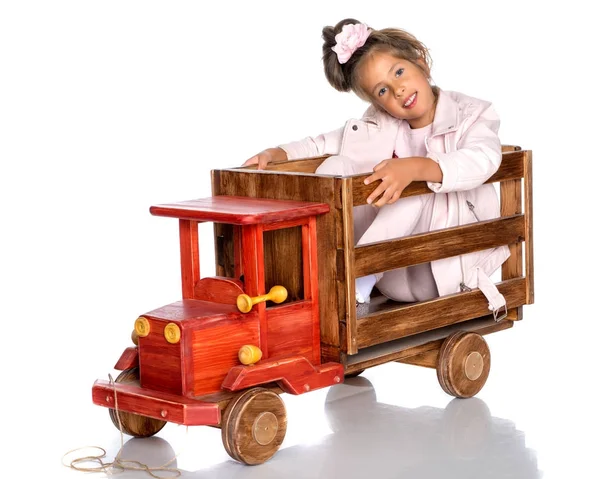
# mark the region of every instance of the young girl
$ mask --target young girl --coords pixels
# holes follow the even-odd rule
[[[493,184],[483,185],[497,170],[501,161],[501,143],[498,137],[499,119],[490,103],[458,93],[444,91],[432,85],[430,73],[431,59],[425,46],[409,33],[396,29],[375,30],[353,19],[344,19],[335,26],[323,28],[323,58],[325,74],[330,84],[339,91],[352,91],[371,105],[360,120],[349,120],[344,127],[332,132],[267,149],[247,160],[244,165],[257,164],[262,169],[270,162],[331,154],[315,172],[322,174],[345,175],[372,172],[364,183],[381,182],[367,199],[368,205],[355,208],[355,237],[361,245],[499,217],[499,202]],[[359,278],[356,283],[357,302],[367,302],[375,284],[385,296],[398,301],[421,301],[478,287],[486,296],[495,317],[506,303],[489,277],[509,256],[508,246],[495,248]],[[433,194],[400,198],[401,192],[413,181],[426,181]]]

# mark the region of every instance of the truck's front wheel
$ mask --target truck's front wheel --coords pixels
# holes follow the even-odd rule
[[[278,394],[265,388],[253,388],[242,393],[230,401],[223,415],[221,426],[223,444],[228,454],[237,461],[250,465],[262,464],[272,457],[276,453],[284,439],[287,427],[287,420],[285,406]]]
[[[148,437],[152,436],[161,430],[167,422],[156,419],[127,412],[119,411],[117,417],[117,411],[114,409],[109,409],[109,414],[112,421],[116,428],[121,430],[124,433],[134,437]],[[115,380],[116,383],[134,384],[139,386],[139,371],[137,367],[122,371]]]

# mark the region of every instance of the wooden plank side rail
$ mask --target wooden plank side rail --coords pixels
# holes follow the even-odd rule
[[[525,220],[524,215],[515,215],[507,217],[478,222],[467,225],[440,230],[354,247],[355,269],[355,277],[361,277],[373,273],[386,271],[436,260],[476,251],[524,241],[525,237]]]
[[[488,301],[478,288],[468,292],[464,292],[433,299],[425,302],[406,304],[366,316],[357,321],[357,345],[359,349],[457,323],[484,316],[489,314]],[[504,296],[507,302],[507,307],[512,308],[524,304],[526,299],[525,278],[517,278],[501,282],[497,284],[498,289]]]
[[[524,161],[529,152],[525,151],[519,150],[517,151],[507,151],[502,154],[502,163],[498,171],[485,183],[492,183],[496,182],[523,178],[524,174]],[[352,178],[353,200],[353,206],[357,206],[366,204],[366,199],[375,189],[379,185],[379,181],[373,183],[365,186],[364,181],[370,174],[366,174],[354,175],[347,178]],[[402,192],[401,198],[405,197],[431,193],[434,193],[428,187],[426,182],[413,182]]]

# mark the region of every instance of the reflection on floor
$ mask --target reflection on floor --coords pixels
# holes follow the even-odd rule
[[[536,479],[541,477],[534,451],[526,449],[524,436],[509,420],[492,417],[485,402],[477,398],[465,399],[453,399],[444,409],[431,407],[405,408],[377,402],[375,389],[369,380],[363,377],[356,377],[329,389],[325,404],[325,415],[333,433],[326,436],[318,444],[296,445],[281,449],[271,460],[261,466],[244,466],[232,460],[204,469],[193,471],[182,470],[182,478],[348,478],[374,479],[403,477],[424,479],[455,478],[507,478]],[[131,439],[124,444],[122,457],[134,457],[140,461],[151,460],[155,465],[176,455],[170,444],[159,436],[146,439]],[[120,477],[145,477],[146,473],[126,471]]]

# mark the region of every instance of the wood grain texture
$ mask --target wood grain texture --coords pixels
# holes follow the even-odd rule
[[[346,374],[394,361],[398,361],[430,351],[438,351],[449,333],[445,332],[448,328],[454,332],[458,330],[474,331],[481,335],[495,333],[513,327],[513,322],[504,320],[496,322],[489,315],[486,319],[475,319],[438,330],[419,334],[362,350],[358,355],[352,357],[354,362],[348,363],[345,367]]]
[[[524,174],[523,165],[523,160],[526,154],[526,151],[510,151],[502,153],[502,164],[496,173],[484,183],[491,183],[508,180],[522,178]],[[380,184],[380,180],[365,186],[364,181],[370,174],[361,174],[347,177],[352,181],[353,201],[353,205],[357,206],[365,204],[368,197],[376,188]],[[403,192],[401,197],[413,196],[417,195],[434,193],[428,187],[426,182],[412,182]]]
[[[450,325],[489,314],[488,301],[478,288],[474,290],[441,297],[425,302],[406,304],[399,303],[391,309],[373,313],[358,320],[358,348],[363,348],[400,338]],[[525,304],[525,278],[518,278],[505,281],[497,284],[499,292],[504,295],[508,309]]]
[[[318,270],[318,260],[317,227],[316,218],[312,217],[307,225],[303,226],[302,240],[304,272],[305,284],[304,283],[305,298],[311,302],[312,348],[313,346],[312,358],[313,364],[321,364],[321,358],[320,322],[319,305]]]
[[[213,195],[224,195],[257,197],[326,203],[334,210],[336,194],[335,187],[335,178],[292,173],[259,172],[244,170],[213,170]],[[337,312],[335,237],[332,233],[335,229],[334,214],[330,213],[319,215],[316,220],[317,228],[318,256],[320,333],[322,348],[334,346],[327,351],[335,351],[339,346],[339,324]]]
[[[475,333],[460,331],[449,336],[443,343],[438,356],[437,371],[438,380],[443,390],[450,395],[461,398],[473,397],[482,389],[488,377],[491,365],[490,352],[486,342],[481,336]]]
[[[137,347],[130,347],[126,348],[117,362],[114,367],[115,370],[123,371],[137,367],[139,364],[138,350]]]
[[[311,216],[329,212],[328,204],[302,201],[278,200],[259,198],[250,198],[242,196],[214,196],[212,197],[151,206],[150,211],[152,215],[178,218],[202,222],[220,222],[237,225],[262,224]]]
[[[320,349],[318,344],[315,349],[313,339],[313,313],[311,301],[301,301],[272,307],[266,309],[268,328],[268,333],[269,358],[274,359],[300,355],[304,356],[315,364],[319,363],[318,359]]]
[[[122,411],[119,406],[119,410],[113,409],[109,409],[109,415],[115,427],[124,433],[134,437],[151,437],[162,429],[167,421]],[[135,367],[121,372],[115,380],[116,384],[127,384],[139,386],[139,368]],[[118,406],[118,395],[115,401],[115,395],[113,390],[112,398],[107,394],[107,403],[113,402],[113,405]]]
[[[342,182],[342,188],[341,192],[342,198],[343,253],[344,263],[344,301],[345,316],[343,320],[345,324],[346,342],[346,350],[347,354],[356,354],[358,350],[357,345],[357,333],[356,302],[355,285],[356,277],[364,276],[356,271],[355,254],[355,248],[352,189],[352,185],[351,181],[344,179]]]
[[[527,280],[526,287],[526,304],[534,304],[534,258],[533,235],[533,182],[532,159],[532,151],[525,151],[524,162],[525,176],[524,180],[525,226],[526,231],[525,250],[525,271]]]
[[[436,348],[431,350],[422,352],[413,356],[406,358],[398,360],[397,362],[415,365],[435,369],[437,366],[439,352]]]
[[[269,291],[272,286],[281,285],[285,287],[288,292],[287,302],[302,300],[305,296],[303,270],[302,243],[302,226],[294,226],[283,229],[265,231],[263,236],[264,260],[265,291]]]
[[[198,238],[198,225],[196,221],[183,220],[179,220],[180,244],[180,256],[182,284],[182,295],[183,299],[194,299],[194,288],[200,277],[199,247]]]
[[[336,363],[327,363],[320,365],[313,365],[304,356],[296,356],[275,360],[262,361],[250,366],[237,366],[230,371],[223,382],[223,388],[232,391],[239,390],[272,382],[277,382],[284,391],[296,395],[340,383],[343,379],[344,373],[343,365]]]
[[[221,277],[206,277],[197,282],[194,291],[194,295],[195,299],[200,300],[232,305],[236,305],[237,296],[244,293],[243,285],[240,281],[233,278]]]
[[[262,464],[272,457],[278,450],[284,439],[287,427],[287,417],[284,403],[278,395],[272,391],[261,388],[254,388],[241,394],[230,402],[223,415],[221,431],[223,444],[226,451],[234,460],[250,465]]]
[[[525,220],[523,214],[509,217],[494,219],[451,228],[374,243],[354,248],[355,268],[356,277],[417,264],[508,244],[523,241],[525,236]]]
[[[183,425],[217,425],[220,421],[220,412],[218,404],[205,402],[185,397],[156,391],[129,384],[121,384],[111,385],[107,380],[96,380],[92,389],[93,404],[110,408],[115,408],[114,395],[116,391],[119,410],[123,413],[130,413]]]

